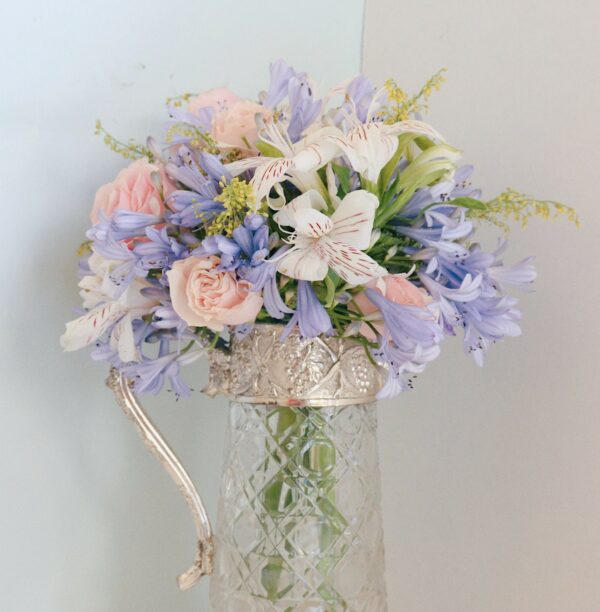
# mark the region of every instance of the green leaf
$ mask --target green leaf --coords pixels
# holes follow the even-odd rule
[[[411,143],[419,139],[419,135],[414,133],[403,133],[398,138],[399,144],[395,153],[392,157],[386,164],[379,175],[378,184],[380,193],[383,194],[395,171],[398,163],[404,154],[408,155]],[[419,147],[423,149],[425,147]]]
[[[417,189],[432,185],[440,180],[456,167],[453,161],[435,154],[431,156],[430,149],[421,154],[401,172],[394,184],[394,188],[398,196],[391,204],[384,207],[379,207],[373,227],[381,227],[401,210],[415,193]]]
[[[424,136],[418,136],[415,140],[415,144],[423,151],[435,145],[433,141],[428,138]]]
[[[336,287],[336,283],[332,277],[332,271],[330,271],[324,279],[327,291],[325,299],[325,308],[332,308],[335,295]]]
[[[348,193],[351,189],[350,182],[350,168],[342,166],[336,164],[332,164],[332,168],[338,179],[341,187],[344,192],[344,195]]]
[[[264,156],[269,157],[273,157],[277,158],[279,157],[283,157],[283,153],[273,145],[264,141],[260,140],[255,144],[256,149],[258,149]]]
[[[479,200],[473,198],[467,197],[460,197],[452,200],[450,204],[473,210],[487,210],[488,206],[487,204]]]

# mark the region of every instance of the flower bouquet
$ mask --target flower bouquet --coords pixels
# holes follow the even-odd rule
[[[525,222],[531,214],[576,216],[572,210],[555,202],[535,200],[510,189],[489,201],[470,183],[473,167],[460,164],[461,152],[421,118],[429,96],[444,80],[440,71],[413,97],[391,80],[378,89],[364,76],[353,77],[319,98],[307,75],[279,60],[270,65],[270,82],[254,101],[246,100],[223,88],[167,100],[169,118],[159,139],[149,138],[145,145],[118,142],[98,122],[97,129],[109,146],[133,162],[96,193],[86,242],[81,246],[80,283],[84,314],[69,323],[61,341],[66,351],[92,346],[92,358],[106,361],[139,393],[158,393],[166,381],[177,397],[190,395],[181,368],[205,354],[225,354],[265,325],[276,332],[276,342],[342,342],[356,351],[383,376],[374,396],[389,399],[412,387],[415,376],[439,355],[441,340],[460,333],[466,352],[480,365],[492,343],[520,334],[518,302],[506,288],[528,286],[536,276],[531,257],[510,266],[502,262],[506,242],[490,253],[473,240],[477,225],[486,221],[505,227],[507,218]],[[304,599],[325,602],[334,609],[354,609],[342,595],[334,573],[352,545],[331,552],[345,527],[329,519],[338,513],[335,482],[326,480],[339,459],[340,445],[326,410],[297,401],[275,401],[265,409],[277,425],[269,430],[274,447],[263,457],[279,466],[269,483],[292,482],[302,465],[309,471],[300,475],[317,493],[311,503],[319,522],[317,580]],[[283,580],[292,556],[289,549],[266,552],[257,583],[261,601],[283,601],[290,597]],[[285,496],[281,486],[264,487],[259,526],[270,522],[280,533]],[[289,458],[312,448],[307,464]],[[288,518],[288,532],[298,527],[301,518]]]

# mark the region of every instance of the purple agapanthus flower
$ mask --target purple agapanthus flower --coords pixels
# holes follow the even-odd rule
[[[441,330],[434,315],[429,309],[412,305],[398,304],[387,299],[379,292],[373,289],[367,288],[365,292],[366,297],[378,308],[384,321],[387,332],[397,348],[407,353],[412,352],[417,345],[427,348],[436,344],[441,340],[442,336]]]
[[[168,227],[164,226],[160,228],[152,227],[146,227],[146,239],[142,241],[136,241],[132,249],[133,253],[138,257],[138,266],[143,270],[148,271],[154,269],[163,269],[170,268],[173,262],[187,255],[189,249],[168,233]]]
[[[273,257],[268,260],[264,260],[257,265],[241,267],[238,272],[241,278],[251,283],[253,291],[262,291],[263,301],[263,305],[269,316],[279,320],[284,318],[288,314],[292,314],[295,312],[286,305],[281,296],[277,283],[277,263],[278,257],[284,253],[289,247],[285,246],[274,253]]]
[[[194,228],[209,222],[217,215],[224,210],[223,204],[212,199],[203,197],[196,192],[179,190],[171,193],[167,200],[167,204],[172,212],[166,214],[170,222],[181,227]]]
[[[157,329],[166,329],[174,331],[181,337],[185,335],[188,331],[188,325],[175,311],[171,303],[166,300],[164,303],[154,309],[153,313],[152,326]]]
[[[215,110],[209,107],[204,107],[199,109],[193,113],[180,107],[173,106],[169,106],[168,109],[170,119],[164,124],[163,129],[166,131],[180,124],[186,124],[194,127],[205,133],[210,133]],[[177,130],[171,130],[168,146],[183,144],[188,145],[191,141],[194,138],[186,133],[178,133]]]
[[[516,300],[504,294],[504,286],[508,284],[525,287],[535,279],[535,273],[531,257],[512,267],[505,267],[499,257],[505,246],[492,253],[485,252],[476,244],[467,246],[463,241],[470,233],[464,221],[464,210],[449,203],[441,207],[436,205],[426,211],[420,228],[412,229],[397,225],[396,230],[418,242],[423,246],[422,250],[412,247],[406,249],[415,259],[427,262],[425,268],[418,273],[422,284],[439,304],[442,325],[446,333],[454,334],[456,328],[463,328],[465,350],[481,366],[483,358],[490,345],[506,336],[520,335],[520,328],[517,322],[521,316],[516,307]]]
[[[371,352],[376,361],[386,365],[388,370],[388,375],[384,385],[377,394],[377,399],[391,399],[400,393],[413,388],[413,381],[416,374],[423,372],[427,364],[439,356],[440,348],[438,344],[433,344],[427,347],[418,344],[409,352],[400,349],[384,335],[380,339],[379,346]]]
[[[286,97],[289,102],[289,111],[287,132],[291,142],[297,142],[301,137],[303,132],[317,119],[322,107],[322,100],[315,100],[313,92],[308,80],[307,74],[297,72],[284,61],[280,59],[270,65],[271,80],[268,91],[264,94],[263,105],[269,108],[276,108]]]
[[[433,248],[438,252],[442,253],[451,258],[458,260],[465,258],[469,252],[460,240],[470,235],[473,230],[473,225],[465,216],[465,212],[462,208],[443,206],[444,211],[441,206],[432,206],[426,210],[419,224],[411,226],[395,225],[396,232],[420,242],[423,246]]]
[[[86,237],[96,243],[101,244],[110,239],[117,241],[124,240],[144,235],[146,226],[158,224],[164,221],[163,216],[151,215],[144,213],[130,211],[118,210],[108,219],[104,212],[100,212],[100,220],[90,228],[86,233]]]
[[[357,75],[349,84],[346,90],[346,94],[348,98],[350,109],[358,118],[361,122],[366,123],[368,111],[371,105],[376,90],[370,79],[363,75]]]
[[[465,165],[457,169],[452,178],[441,182],[429,188],[418,189],[410,200],[402,209],[400,214],[404,218],[413,218],[432,205],[438,203],[451,202],[451,200],[461,197],[479,198],[481,194],[480,190],[472,187],[469,181],[474,169],[472,165]]]
[[[112,287],[105,285],[104,289],[114,298],[118,298],[125,290],[135,277],[146,278],[150,270],[162,270],[169,269],[173,262],[189,254],[188,246],[180,242],[168,233],[168,227],[163,224],[161,228],[154,225],[147,225],[142,232],[136,230],[136,236],[116,240],[111,224],[104,230],[95,232],[90,231],[87,235],[93,239],[92,250],[107,260],[115,262],[114,267],[107,276],[105,282],[110,283]],[[91,229],[97,229],[106,222],[102,221]],[[149,215],[140,215],[145,218]]]
[[[103,291],[108,295],[115,299],[121,296],[135,277],[144,277],[148,274],[138,264],[138,259],[129,247],[124,242],[115,240],[110,230],[105,233],[101,233],[102,239],[97,238],[93,241],[92,250],[102,257],[115,263],[114,267],[106,277]]]
[[[297,300],[296,311],[280,336],[283,342],[294,328],[298,325],[301,337],[307,339],[315,338],[321,334],[330,335],[333,333],[333,329],[330,317],[324,307],[318,299],[314,291],[311,282],[299,280],[297,290]]]
[[[440,351],[439,344],[443,337],[442,331],[433,308],[399,304],[390,301],[379,292],[373,289],[366,289],[365,295],[378,309],[384,321],[384,327],[378,347],[372,351],[374,358],[388,367],[388,379],[378,395],[378,399],[390,398],[413,386],[410,376],[423,371],[427,363],[438,357]]]
[[[180,368],[193,362],[204,354],[204,350],[193,349],[186,352],[170,351],[170,340],[162,338],[159,343],[158,357],[153,358],[143,357],[141,362],[127,364],[120,369],[126,377],[133,382],[134,391],[141,393],[157,394],[163,387],[165,379],[169,380],[171,388],[177,396],[189,396],[190,390],[180,376]]]
[[[219,269],[228,271],[257,266],[263,262],[269,253],[269,233],[265,216],[253,213],[246,216],[243,224],[235,228],[231,238],[223,235],[209,236],[203,240],[202,246],[194,251],[193,255],[218,255],[221,259]],[[242,277],[245,270],[240,270]]]
[[[290,103],[290,118],[288,128],[288,134],[292,142],[300,140],[304,131],[315,121],[321,111],[322,101],[314,99],[313,92],[305,74],[298,74],[290,79],[288,96]]]
[[[214,200],[220,191],[220,183],[231,180],[231,175],[216,156],[201,152],[197,153],[185,146],[180,146],[176,155],[171,156],[165,168],[170,177],[185,186],[189,190],[176,190],[170,194],[166,201],[169,211],[166,215],[169,222],[182,227],[193,228],[206,223],[224,210],[223,203]]]
[[[203,153],[198,154],[186,146],[180,146],[176,154],[170,157],[166,166],[166,172],[173,179],[197,193],[201,197],[209,199],[218,195],[218,182],[223,177],[227,178],[229,174],[223,166],[219,177],[215,177],[214,173],[208,174],[209,168],[211,172],[215,165],[214,157]],[[207,168],[204,168],[203,162],[206,164]],[[206,176],[202,171],[206,171]]]
[[[296,71],[291,67],[282,59],[278,59],[270,64],[270,82],[268,90],[264,96],[263,103],[267,108],[274,108],[279,105],[288,94],[289,84],[290,80],[296,75]]]

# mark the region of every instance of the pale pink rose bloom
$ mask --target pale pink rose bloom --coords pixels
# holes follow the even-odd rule
[[[190,100],[187,107],[190,112],[195,113],[202,108],[208,107],[213,109],[215,113],[229,110],[235,103],[242,101],[242,99],[226,87],[221,87],[209,90],[201,94]]]
[[[164,203],[159,189],[153,179],[153,174],[166,179],[166,174],[156,165],[149,163],[147,158],[137,160],[124,169],[120,171],[115,180],[100,187],[96,194],[90,217],[93,224],[98,223],[101,210],[109,218],[118,210],[137,212],[160,216],[164,210]],[[173,186],[169,179],[169,189]]]
[[[256,123],[256,115],[270,116],[270,111],[261,105],[242,99],[225,87],[221,87],[201,94],[189,102],[188,111],[195,113],[205,106],[214,110],[211,135],[217,142],[220,148],[224,150],[238,148],[248,154],[256,154],[255,145],[259,138]]]
[[[370,281],[365,287],[377,290],[387,299],[397,304],[424,307],[432,300],[425,290],[416,286],[401,274],[395,275],[387,275]],[[363,315],[370,315],[369,320],[380,333],[383,331],[383,319],[374,315],[378,310],[376,306],[372,303],[364,293],[359,293],[353,298]],[[376,336],[372,329],[368,325],[362,324],[360,331],[361,334],[371,340],[375,340]]]
[[[237,279],[233,273],[215,270],[219,262],[219,257],[210,256],[208,257],[190,257],[175,262],[172,269],[167,274],[169,280],[171,300],[176,313],[190,326],[207,327],[215,331],[222,331],[225,325],[237,325],[254,321],[263,304],[263,299],[258,292],[252,292],[250,283]]]
[[[260,115],[266,118],[270,115],[270,111],[261,105],[248,101],[242,101],[233,105],[229,110],[217,113],[213,119],[213,136],[222,149],[237,148],[252,154],[257,153],[255,146],[259,138],[256,122],[256,115]]]

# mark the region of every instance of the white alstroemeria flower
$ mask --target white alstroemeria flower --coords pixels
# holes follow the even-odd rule
[[[285,180],[289,180],[303,192],[313,188],[320,192],[324,187],[315,171],[329,163],[334,158],[344,156],[354,170],[370,181],[376,181],[382,169],[395,153],[398,146],[398,135],[405,133],[415,133],[443,142],[443,137],[428,124],[415,120],[407,120],[390,125],[374,122],[364,124],[357,122],[345,132],[336,126],[327,126],[311,131],[299,142],[291,143],[282,129],[271,121],[265,121],[264,136],[272,145],[282,152],[283,157],[274,157],[262,156],[243,159],[227,166],[231,174],[236,175],[250,169],[256,170],[252,179],[257,208],[264,198],[268,198],[271,188]]]
[[[355,125],[345,133],[339,129],[337,134],[328,134],[314,144],[314,148],[332,144],[337,145],[340,154],[344,155],[353,169],[366,179],[373,182],[377,180],[382,169],[393,156],[399,145],[398,136],[403,133],[414,133],[423,135],[436,140],[443,141],[443,137],[439,133],[426,123],[414,120],[408,120],[389,125],[376,122]],[[304,157],[310,156],[310,150],[305,154],[299,154],[296,159],[296,164],[305,162]],[[305,163],[311,163],[310,157]]]
[[[90,310],[84,315],[67,323],[65,332],[60,339],[61,345],[65,351],[74,351],[93,343],[115,325],[110,338],[111,347],[117,351],[121,360],[125,362],[138,361],[140,357],[134,342],[132,323],[133,319],[149,313],[159,303],[156,299],[145,297],[140,291],[152,285],[141,279],[133,279],[127,288],[116,300],[113,295],[114,286],[108,279],[111,270],[120,263],[107,260],[94,253],[89,257],[89,265],[94,274],[84,276],[79,284],[85,308]]]
[[[337,133],[337,127],[324,127],[313,131],[300,141],[292,144],[282,128],[271,120],[265,121],[263,138],[275,147],[283,154],[279,157],[260,156],[247,158],[225,165],[233,177],[251,169],[255,170],[251,183],[253,187],[257,209],[264,198],[268,198],[270,207],[277,209],[283,204],[282,191],[277,189],[279,183],[288,180],[303,192],[313,189],[320,191],[324,186],[315,171],[330,161],[339,150],[336,144],[325,141],[325,135]],[[270,199],[269,194],[274,185],[278,193],[278,198]]]
[[[330,218],[319,211],[327,209],[325,201],[319,192],[311,190],[296,198],[275,214],[274,218],[280,226],[292,227],[295,231],[286,241],[293,246],[281,258],[278,263],[279,272],[295,279],[311,281],[323,280],[331,267],[343,280],[352,285],[363,284],[374,278],[388,274],[385,269],[363,252],[370,244],[375,212],[378,202],[376,196],[364,190],[354,191],[345,196]]]
[[[110,260],[100,256],[97,252],[93,251],[87,262],[92,274],[84,275],[78,284],[81,290],[79,294],[83,302],[83,307],[87,309],[92,308],[101,302],[116,299],[119,287],[111,279],[111,274],[124,262],[115,260]]]

